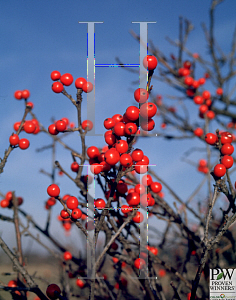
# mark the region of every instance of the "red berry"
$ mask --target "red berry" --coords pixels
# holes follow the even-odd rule
[[[9,207],[10,203],[10,201],[6,199],[2,199],[4,200],[1,200],[0,205],[3,209],[4,208]]]
[[[62,92],[64,88],[62,83],[60,82],[54,82],[52,85],[52,90],[56,93],[61,93]]]
[[[6,199],[9,201],[11,201],[13,196],[12,193],[12,191],[10,191],[6,193],[5,198]]]
[[[112,116],[112,118],[115,122],[115,124],[119,122],[122,122],[123,118],[124,117],[120,114],[114,114],[116,115]]]
[[[233,137],[231,133],[229,132],[222,132],[221,135],[221,143],[224,144],[228,143],[232,143],[233,139]]]
[[[118,152],[122,154],[128,151],[128,143],[124,140],[120,140],[116,142],[116,149]]]
[[[60,215],[63,219],[68,219],[70,217],[69,213],[65,210],[63,210],[65,209],[61,210]]]
[[[186,76],[190,75],[190,70],[187,68],[183,68],[182,74],[184,75],[182,76]]]
[[[8,283],[8,287],[17,287],[18,285],[16,280],[10,280]]]
[[[58,285],[54,284],[50,284],[47,288],[46,293],[49,298],[53,300],[58,298],[58,294],[62,293],[61,292],[61,291]]]
[[[148,167],[147,164],[141,161],[138,161],[135,166],[135,171],[139,174],[143,174],[147,172],[148,171]]]
[[[76,281],[76,285],[80,287],[81,288],[83,288],[85,285],[84,281],[80,279],[77,279]]]
[[[66,123],[66,126],[70,125],[69,124],[69,119],[65,117],[64,117],[60,119]]]
[[[196,128],[194,131],[194,135],[199,136],[197,137],[201,137],[204,133],[203,129],[201,128]]]
[[[205,99],[205,103],[209,108],[212,104],[212,100],[211,99],[207,99],[206,101]]]
[[[153,103],[145,103],[141,106],[140,111],[140,115],[145,118],[151,118],[156,115],[157,110],[157,106]]]
[[[154,247],[149,247],[151,248],[147,249],[155,255],[159,254],[158,253],[158,249]]]
[[[215,118],[215,113],[213,111],[209,110],[206,114],[207,118],[211,120]]]
[[[59,80],[61,76],[61,73],[58,71],[52,71],[51,74],[51,79],[54,81]]]
[[[230,155],[234,152],[234,148],[233,145],[230,144],[230,143],[226,143],[222,146],[221,150],[220,150],[223,155]]]
[[[69,231],[71,228],[71,223],[69,222],[65,222],[64,221],[63,226],[66,231]]]
[[[129,155],[131,154],[122,154],[120,158],[120,164],[125,167],[130,167],[132,165],[133,161],[131,156]]]
[[[54,197],[50,197],[47,201],[46,204],[49,206],[54,206],[56,203],[56,199]]]
[[[132,135],[136,133],[138,128],[137,129],[137,125],[133,123],[127,123],[125,126],[125,131],[126,135]]]
[[[30,93],[29,90],[25,89],[27,90],[23,90],[22,93],[22,98],[26,99],[30,97]]]
[[[89,158],[94,158],[98,157],[100,153],[97,147],[96,146],[92,146],[87,149],[87,154]]]
[[[192,85],[193,88],[196,89],[198,88],[200,84],[199,85],[199,81],[195,80],[193,80]]]
[[[198,81],[200,85],[204,85],[206,80],[204,79],[206,78],[200,78]]]
[[[226,172],[226,167],[222,164],[218,164],[214,167],[214,171],[213,171],[215,176],[220,177],[224,176]]]
[[[65,131],[67,126],[66,125],[65,121],[61,120],[58,120],[55,125],[56,125],[56,129],[58,132],[62,132]]]
[[[142,184],[145,186],[150,186],[152,182],[152,178],[151,175],[147,174],[149,175],[144,175],[142,178]]]
[[[144,185],[142,184],[136,184],[134,190],[135,192],[141,195],[146,191],[146,189]]]
[[[83,130],[91,131],[93,127],[93,125],[92,121],[88,120],[84,120],[86,121],[83,121],[81,125]]]
[[[78,89],[82,89],[83,85],[88,81],[84,78],[80,77],[76,79],[75,82],[75,87]]]
[[[193,83],[194,79],[190,76],[186,76],[184,79],[184,83],[189,86],[191,86]]]
[[[57,129],[56,128],[56,124],[51,124],[50,126],[49,124],[48,131],[51,135],[57,135],[59,133]]]
[[[207,161],[205,159],[201,159],[199,162],[199,166],[202,167],[206,167],[207,165]]]
[[[187,60],[185,62],[184,60],[183,67],[186,69],[190,69],[191,67],[191,62]]]
[[[22,91],[18,90],[16,92],[15,90],[14,96],[17,100],[21,100],[22,98]]]
[[[216,93],[218,95],[222,95],[223,93],[223,89],[221,88],[217,88]]]
[[[71,165],[71,170],[74,172],[78,172],[79,168],[79,164],[77,162],[73,162]]]
[[[208,110],[208,106],[204,104],[203,104],[199,107],[199,111],[201,114],[205,114]]]
[[[152,182],[150,186],[151,190],[155,193],[159,193],[162,189],[162,187],[161,183],[157,182]]]
[[[223,164],[226,168],[227,169],[231,168],[233,165],[234,161],[232,157],[233,156],[224,155],[221,159],[221,164]]]
[[[118,161],[119,163],[120,157],[119,152],[115,149],[114,148],[109,150],[105,153],[105,160],[108,164],[113,165],[115,165]]]
[[[130,119],[132,121],[136,121],[139,117],[139,108],[135,106],[129,106],[126,110],[125,114],[129,120]]]
[[[92,173],[96,175],[102,172],[104,167],[103,164],[97,163],[93,163],[92,165],[91,163],[90,169]]]
[[[148,100],[149,96],[149,94],[146,89],[140,88],[139,88],[135,90],[134,95],[135,100],[139,103],[144,103]]]
[[[133,208],[127,205],[122,205],[121,208],[121,212],[124,214],[126,214],[132,211],[133,209]]]
[[[166,275],[166,271],[164,269],[160,269],[158,272],[158,273],[160,277],[164,277]]]
[[[24,126],[24,131],[27,133],[34,133],[35,129],[36,129],[36,125],[31,121],[25,121]]]
[[[72,210],[71,217],[74,219],[80,219],[82,216],[82,212],[79,208],[75,208]]]
[[[25,138],[21,138],[23,139],[20,139],[18,144],[20,149],[24,150],[28,148],[30,144],[29,140]]]
[[[104,121],[104,127],[109,130],[110,129],[112,129],[114,127],[115,123],[115,121],[111,118],[106,118]]]
[[[194,97],[193,100],[195,104],[200,105],[204,103],[204,100],[202,96],[198,95]]]
[[[146,120],[142,120],[140,125],[143,130],[146,131],[152,131],[154,129],[155,125],[155,123],[153,119],[150,119]],[[165,125],[166,127],[166,124]]]
[[[55,197],[59,196],[60,192],[60,187],[59,189],[58,185],[54,184],[52,184],[48,186],[47,191],[48,195],[51,197]]]
[[[19,131],[18,130],[20,126],[21,122],[17,122],[13,124],[15,125],[13,127],[15,131]]]
[[[78,207],[79,203],[79,202],[77,198],[73,196],[69,196],[66,201],[66,204],[68,208],[72,210]]]
[[[217,136],[215,134],[211,133],[207,133],[205,136],[205,140],[208,144],[213,145],[217,142]]]
[[[143,64],[144,68],[148,69],[149,70],[154,70],[157,66],[158,62],[156,57],[152,55],[149,55],[145,56],[143,60]]]
[[[140,195],[138,193],[134,192],[130,193],[129,193],[126,198],[127,203],[131,206],[135,206],[139,204],[140,202]]]
[[[145,267],[146,263],[144,259],[142,258],[137,258],[134,262],[134,267],[138,269],[143,269]]]
[[[73,82],[73,77],[70,73],[66,73],[62,75],[60,79],[61,83],[66,86],[70,86]]]
[[[91,92],[93,89],[93,84],[90,82],[85,82],[82,87],[82,90],[87,93]]]
[[[14,134],[10,136],[9,141],[12,146],[14,146],[18,145],[19,141],[19,136],[16,134]]]
[[[195,89],[189,88],[187,89],[186,90],[186,95],[189,97],[193,97],[195,94]]]
[[[202,96],[205,100],[209,99],[211,96],[210,92],[206,90],[204,92],[203,90]]]
[[[144,155],[143,151],[142,150],[137,148],[138,149],[133,150],[133,151],[131,155],[132,158],[135,162],[140,161],[141,161]]]
[[[102,208],[100,209],[105,208],[106,204],[105,201],[101,198],[97,198],[94,202],[94,206],[97,208]]]
[[[140,203],[143,204],[141,205],[145,207],[149,206],[153,206],[155,204],[155,200],[154,199],[150,193],[146,194],[143,194],[140,200]]]
[[[118,136],[124,136],[125,134],[125,124],[123,122],[119,122],[115,124],[114,129],[114,133]]]
[[[127,192],[128,188],[127,189],[127,184],[125,183],[121,180],[120,179],[119,183],[118,183],[116,188],[119,193],[123,195]]]
[[[101,161],[103,162],[100,162],[100,164],[102,167],[102,172],[107,172],[111,170],[111,166],[105,161]]]

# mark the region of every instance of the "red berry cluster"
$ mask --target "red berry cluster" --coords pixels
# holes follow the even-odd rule
[[[207,161],[203,159],[201,159],[200,161],[199,159],[198,170],[200,172],[201,172],[205,174],[207,174],[209,170],[207,166]]]
[[[14,288],[18,286],[18,284],[17,280],[10,280],[8,283],[8,287],[10,287]],[[22,296],[20,291],[16,290],[12,293],[20,296]]]
[[[67,130],[70,125],[70,128],[72,128],[74,127],[74,123],[72,122],[70,123],[68,118],[64,117],[59,120],[54,122],[53,124],[49,125],[48,130],[48,132],[52,135],[56,135],[60,132],[63,132]]]
[[[223,177],[225,174],[227,169],[231,168],[233,165],[233,160],[232,156],[231,156],[234,151],[234,148],[232,144],[233,140],[233,135],[229,132],[220,132],[218,136],[216,134],[210,133],[206,134],[205,139],[206,142],[211,145],[216,145],[219,149],[221,153],[221,163],[216,165],[214,168],[213,172],[216,177]]]
[[[64,90],[64,86],[70,86],[73,82],[74,81],[73,77],[70,73],[66,73],[62,75],[61,74],[59,71],[53,71],[51,74],[51,78],[54,82],[55,81],[52,85],[52,90],[56,93],[60,93]],[[92,91],[93,89],[93,85],[90,81],[89,83],[85,78],[80,77],[75,80],[75,86],[77,89],[81,89],[85,92],[88,93]]]
[[[30,97],[30,93],[29,90],[26,89],[22,91],[19,90],[15,91],[14,96],[17,100],[26,99],[28,99]]]
[[[208,90],[204,90],[201,95],[196,95],[193,99],[195,104],[200,105],[199,108],[199,117],[203,119],[205,114],[209,120],[210,118],[210,120],[215,118],[215,114],[210,108],[212,104],[211,95],[209,91]]]
[[[13,195],[11,191],[8,191],[5,196],[5,198],[1,200],[0,205],[3,208],[11,208],[13,205]],[[18,197],[16,198],[17,200],[17,205],[19,206],[23,203],[23,199],[22,197]]]
[[[40,131],[40,126],[38,121],[36,120],[38,119],[34,119],[30,120],[25,120],[22,126],[21,131],[24,131],[29,134],[38,134]],[[18,133],[14,134],[14,132],[9,138],[9,142],[12,147],[18,146],[20,149],[24,150],[28,148],[30,144],[29,140],[25,138],[20,139],[19,137],[19,133],[17,134]],[[29,92],[28,90],[24,90],[24,91],[16,91],[15,93],[15,97],[18,99],[20,99],[20,92],[23,96],[22,97],[26,99],[29,97]],[[21,121],[14,123],[13,127],[16,132],[19,130],[21,123]],[[33,108],[33,104],[32,102],[28,102],[27,105],[28,106],[32,109]],[[26,91],[27,91],[27,93],[25,92]]]

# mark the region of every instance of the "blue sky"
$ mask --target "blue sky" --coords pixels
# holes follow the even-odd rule
[[[63,73],[70,73],[75,77],[86,77],[86,43],[87,25],[77,23],[80,21],[102,21],[104,24],[97,24],[95,28],[96,40],[96,63],[116,63],[115,57],[119,57],[124,63],[139,63],[139,44],[132,37],[128,31],[132,30],[139,34],[139,25],[130,23],[134,21],[156,21],[156,24],[150,24],[148,28],[148,38],[167,55],[178,52],[164,39],[167,35],[174,40],[178,38],[178,21],[179,15],[188,18],[195,26],[187,45],[190,51],[206,55],[206,45],[201,27],[202,22],[209,24],[208,14],[210,1],[185,0],[117,1],[27,1],[9,1],[1,2],[0,33],[0,66],[1,70],[0,95],[1,110],[0,117],[1,130],[0,135],[0,157],[8,146],[8,139],[13,130],[13,124],[22,118],[24,107],[23,102],[15,100],[13,96],[15,90],[29,89],[31,93],[30,101],[34,102],[35,107],[33,111],[43,125],[47,128],[51,123],[51,117],[58,119],[65,116],[75,123],[76,119],[76,112],[69,100],[62,95],[54,94],[51,89],[52,82],[50,76],[51,71],[57,70]],[[51,170],[51,152],[36,153],[35,149],[50,144],[50,138],[43,133],[36,136],[28,136],[23,132],[21,137],[28,137],[32,146],[26,151],[18,149],[12,152],[3,173],[0,177],[0,192],[5,193],[9,190],[15,190],[17,195],[24,197],[25,201],[23,208],[32,214],[38,222],[43,222],[46,218],[44,207],[44,202],[47,198],[46,188],[50,183],[49,179],[37,171],[41,168],[47,171]],[[127,106],[134,105],[133,92],[138,86],[130,84],[138,79],[138,75],[129,73],[120,68],[96,68],[96,127],[97,133],[104,133],[102,121],[116,113],[123,114]],[[145,152],[151,159],[151,163],[156,164],[157,173],[165,179],[184,198],[192,192],[192,186],[200,180],[202,175],[198,174],[190,180],[189,174],[193,171],[191,166],[181,163],[181,154],[195,144],[194,140],[185,143],[173,142],[171,148],[168,142],[158,139],[149,142],[138,142],[137,147],[143,147]],[[235,24],[236,2],[227,0],[219,6],[216,15],[216,25],[215,30],[219,44],[223,50],[228,51],[232,34]],[[66,179],[58,176],[56,179],[64,193],[78,194],[76,187]],[[70,171],[71,157],[69,153],[58,146],[57,158],[69,172]],[[159,94],[166,95],[171,93],[169,88],[153,81],[153,94]],[[5,239],[11,244],[8,235],[13,228],[5,223],[1,222],[1,230]],[[80,142],[78,137],[65,139],[76,149],[80,149]],[[99,146],[103,146],[104,142],[99,138],[92,139],[88,138],[88,145],[95,143]],[[59,213],[60,207],[58,203],[53,212],[54,218]],[[66,90],[74,96],[76,91],[73,85]],[[51,232],[56,232],[59,225],[56,220]],[[83,119],[86,119],[86,105],[83,104]],[[2,213],[9,215],[12,213],[1,209]]]

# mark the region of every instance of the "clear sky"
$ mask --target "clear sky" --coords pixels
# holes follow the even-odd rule
[[[51,123],[51,118],[59,119],[65,117],[76,123],[76,111],[68,99],[52,92],[50,74],[54,69],[64,73],[70,73],[75,77],[86,77],[86,42],[87,26],[78,21],[99,21],[105,23],[96,25],[96,63],[116,63],[115,57],[119,57],[124,63],[139,64],[139,45],[130,34],[130,29],[139,34],[139,25],[130,23],[134,21],[144,21],[157,22],[148,26],[148,37],[166,56],[178,52],[166,40],[166,35],[176,41],[178,37],[178,17],[182,16],[192,21],[194,28],[187,45],[190,51],[208,55],[201,24],[204,21],[209,26],[209,6],[211,1],[197,0],[158,0],[80,1],[28,1],[9,1],[1,1],[0,34],[0,66],[1,70],[0,93],[1,108],[0,113],[0,156],[3,157],[4,151],[9,145],[8,139],[13,131],[13,124],[21,119],[24,109],[24,103],[13,98],[14,90],[30,89],[31,95],[30,99],[35,106],[33,111],[46,129]],[[37,148],[50,144],[50,138],[43,133],[31,137],[22,132],[21,136],[29,138],[31,144],[29,149],[24,151],[17,149],[11,153],[3,173],[0,177],[0,191],[5,194],[8,190],[15,190],[17,196],[24,196],[25,202],[22,208],[28,211],[39,222],[43,224],[46,218],[44,203],[47,198],[46,190],[51,181],[38,170],[42,168],[50,173],[51,167],[51,154],[50,149],[41,153],[35,153]],[[117,113],[123,114],[127,106],[134,105],[133,91],[138,87],[138,83],[132,85],[132,82],[138,81],[138,74],[130,73],[120,68],[96,68],[96,133],[104,133],[103,120]],[[181,162],[183,152],[196,145],[194,141],[181,143],[173,142],[171,148],[168,142],[158,139],[138,142],[137,146],[142,147],[153,163],[157,165],[156,170],[177,192],[184,200],[191,193],[192,187],[202,178],[200,173],[193,178],[189,174],[194,171],[192,167]],[[219,43],[223,50],[228,51],[235,24],[236,1],[227,0],[217,8],[215,32]],[[78,194],[76,187],[64,177],[57,177],[55,181],[60,184],[63,193]],[[57,152],[59,161],[70,173],[71,155],[58,146]],[[0,234],[10,243],[9,233],[13,230],[12,226],[0,221]],[[170,94],[169,88],[153,81],[153,94]],[[82,149],[76,132],[73,138],[65,138],[75,149]],[[100,147],[104,145],[102,138],[89,138],[88,145],[95,144]],[[58,203],[53,210],[54,219],[59,213],[61,208]],[[76,91],[74,84],[66,90],[75,97]],[[56,220],[51,232],[56,232],[59,225]],[[1,214],[11,215],[11,211],[0,209]],[[83,104],[83,119],[86,119],[86,106]]]

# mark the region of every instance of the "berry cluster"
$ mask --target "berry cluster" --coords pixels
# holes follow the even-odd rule
[[[203,159],[201,159],[200,161],[199,159],[198,170],[200,172],[201,172],[205,174],[207,174],[209,170],[207,166],[207,161]]]
[[[226,170],[232,167],[234,162],[232,157],[233,151],[234,153],[234,148],[232,144],[233,140],[233,135],[229,132],[219,132],[219,134],[215,134],[211,133],[206,134],[205,139],[206,142],[211,145],[214,145],[220,150],[221,154],[221,163],[216,165],[214,168],[213,172],[215,176],[219,178],[224,176],[226,172]]]
[[[63,132],[67,130],[69,128],[67,127],[74,128],[74,123],[72,122],[70,123],[68,118],[64,117],[59,120],[54,122],[53,124],[49,125],[48,130],[48,132],[52,135],[56,135],[60,132]]]
[[[20,139],[19,137],[19,133],[23,131],[29,134],[38,134],[40,131],[40,127],[39,122],[35,119],[31,119],[33,120],[27,120],[23,121],[23,123],[21,121],[17,122],[14,123],[13,127],[16,132],[17,133],[12,133],[12,134],[9,138],[9,142],[12,148],[14,147],[18,147],[23,150],[27,149],[29,147],[30,143],[28,139],[24,138]],[[16,91],[14,94],[15,98],[19,100],[23,98],[26,100],[30,96],[30,92],[27,90],[23,90],[25,91]],[[31,109],[33,109],[33,105],[34,106],[32,102],[26,102],[26,108]],[[18,132],[21,124],[22,123],[22,126],[20,132]]]
[[[56,93],[60,93],[64,90],[64,86],[70,86],[73,82],[74,81],[73,77],[70,73],[66,73],[62,75],[61,74],[59,71],[53,71],[51,74],[51,78],[54,82],[55,81],[52,85],[52,90]],[[80,77],[75,80],[75,87],[78,89],[82,89],[84,93],[85,92],[88,93],[92,91],[93,89],[93,85],[92,83],[87,81],[85,78]]]
[[[30,97],[30,93],[29,90],[26,89],[22,91],[19,90],[15,91],[14,96],[17,100],[25,99],[25,100],[29,98]]]
[[[5,198],[0,201],[0,206],[3,208],[12,208],[13,206],[13,196],[12,191],[8,191],[5,195]],[[23,198],[21,197],[16,197],[18,207],[19,206],[23,203]]]

